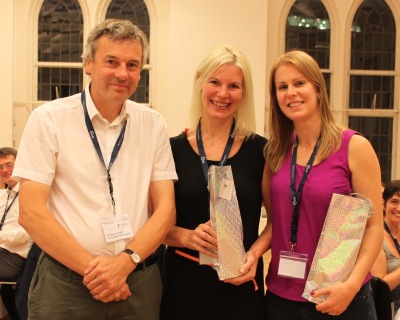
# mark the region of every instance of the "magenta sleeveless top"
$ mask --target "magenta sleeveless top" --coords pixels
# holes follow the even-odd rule
[[[352,191],[351,182],[351,174],[348,162],[348,149],[350,138],[358,132],[348,129],[343,132],[341,145],[339,150],[320,163],[313,165],[304,186],[299,206],[299,223],[298,227],[296,252],[308,254],[308,261],[306,271],[307,278],[329,205],[333,193],[349,195]],[[271,261],[266,279],[267,288],[273,293],[286,299],[297,301],[308,301],[300,296],[303,292],[306,280],[284,278],[277,275],[279,263],[279,255],[282,250],[290,252],[291,219],[293,211],[290,195],[290,172],[292,153],[292,149],[290,148],[279,171],[272,176],[271,185],[272,224],[273,228],[271,247]],[[306,166],[296,165],[296,189],[297,191]],[[369,274],[366,281],[370,278]]]

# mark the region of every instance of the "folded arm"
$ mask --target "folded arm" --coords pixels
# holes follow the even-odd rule
[[[88,251],[79,244],[72,237],[59,223],[47,207],[47,201],[50,190],[50,187],[44,184],[25,179],[21,179],[19,195],[20,199],[20,206],[19,223],[29,234],[33,240],[44,251],[58,261],[72,270],[82,275],[88,264],[93,257]]]
[[[381,176],[379,164],[377,157],[370,143],[363,136],[355,135],[350,139],[349,150],[349,164],[352,176],[351,180],[353,192],[361,194],[369,199],[372,203],[374,214],[368,218],[362,241],[360,250],[354,267],[348,279],[342,283],[336,284],[320,290],[315,291],[315,297],[325,295],[329,296],[327,300],[317,305],[317,310],[338,315],[344,312],[353,299],[356,294],[360,289],[375,260],[382,246],[383,232],[383,216],[381,184]]]
[[[173,181],[169,180],[153,181],[150,185],[150,196],[151,206],[154,210],[150,218],[126,247],[138,253],[143,261],[152,253],[157,249],[164,239],[167,233],[175,222],[175,210]],[[127,253],[122,253],[115,257],[97,257],[91,261],[85,271],[84,282],[92,294],[95,299],[105,302],[125,299],[131,294],[127,286],[126,281],[127,277],[136,267]]]

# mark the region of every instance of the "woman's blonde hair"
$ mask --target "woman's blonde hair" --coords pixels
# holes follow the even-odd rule
[[[203,110],[202,97],[202,91],[205,85],[210,78],[222,65],[229,64],[236,66],[241,69],[243,76],[243,95],[239,106],[234,114],[235,120],[235,131],[237,135],[244,135],[249,136],[253,134],[255,130],[255,121],[254,100],[252,76],[250,66],[248,61],[244,54],[234,47],[230,45],[219,45],[210,51],[197,68],[194,81],[192,99],[189,118],[189,126],[192,131],[196,129]]]
[[[295,50],[281,55],[277,60],[273,66],[270,75],[269,85],[270,101],[270,114],[269,119],[270,137],[265,150],[268,164],[273,172],[277,172],[282,165],[283,161],[288,150],[293,144],[294,130],[294,125],[292,121],[284,115],[279,106],[277,99],[277,93],[275,76],[277,68],[286,64],[291,64],[309,80],[316,88],[318,96],[317,99],[321,117],[320,144],[318,155],[318,159],[321,161],[325,159],[340,147],[343,129],[335,120],[330,109],[327,91],[325,81],[321,71],[316,61],[309,55],[303,51]]]

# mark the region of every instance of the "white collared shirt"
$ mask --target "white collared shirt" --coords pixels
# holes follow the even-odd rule
[[[12,253],[17,254],[24,258],[26,258],[33,242],[25,229],[18,224],[19,212],[19,205],[18,198],[15,198],[19,190],[19,183],[17,183],[13,189],[0,189],[0,221],[4,215],[6,208],[10,208],[5,218],[4,223],[0,232],[0,247],[5,249]]]
[[[51,186],[48,201],[48,207],[62,226],[84,247],[94,255],[115,255],[122,251],[131,239],[120,240],[107,244],[100,223],[101,217],[112,216],[113,212],[105,168],[96,152],[88,133],[85,123],[80,93],[73,96],[52,101],[34,110],[29,119],[24,131],[12,177],[29,179]],[[159,113],[147,107],[128,100],[124,104],[119,115],[111,124],[100,115],[90,96],[89,85],[85,89],[88,113],[91,118],[107,167],[116,141],[120,133],[124,120],[127,120],[125,137],[117,158],[110,171],[113,185],[113,194],[115,201],[117,215],[128,214],[134,236],[147,221],[149,217],[147,202],[150,182],[160,180],[173,180],[177,179],[165,121]]]

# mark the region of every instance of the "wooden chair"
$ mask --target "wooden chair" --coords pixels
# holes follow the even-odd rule
[[[11,285],[16,285],[17,280],[16,278],[8,279],[0,278],[0,285],[6,284]]]

